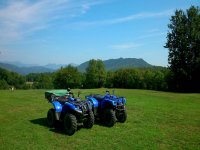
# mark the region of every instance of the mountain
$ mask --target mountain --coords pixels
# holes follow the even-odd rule
[[[38,73],[49,72],[53,72],[59,69],[59,68],[67,66],[66,64],[48,64],[44,66],[35,66],[31,64],[24,64],[20,62],[11,62],[7,63],[3,62],[0,62],[0,67],[6,69],[10,71],[16,72],[20,74],[25,75],[31,73]],[[122,68],[137,68],[154,67],[142,59],[132,58],[119,58],[117,59],[111,59],[103,61],[107,70],[116,70]],[[84,72],[88,65],[89,61],[87,61],[79,65],[73,64],[69,64],[71,65],[77,67],[79,71]]]
[[[4,63],[0,63],[0,67],[6,69],[10,71],[16,72],[20,74],[25,75],[31,73],[36,73],[49,72],[53,72],[54,70],[41,66],[37,66],[23,67],[19,67],[15,65]]]
[[[48,64],[44,66],[44,67],[54,70],[60,69],[59,68],[67,66],[66,64]]]
[[[35,64],[27,64],[17,61],[3,61],[5,62],[0,62],[1,63],[13,65],[19,67],[27,67],[38,66]]]
[[[113,59],[105,60],[104,63],[106,67],[107,70],[115,70],[121,68],[140,68],[147,67],[151,67],[153,66],[147,63],[147,62],[142,59],[132,58],[121,58],[117,59]]]
[[[104,65],[105,63],[106,70],[116,70],[122,68],[142,68],[153,67],[153,66],[142,59],[132,58],[119,58],[117,59],[111,59],[103,61]],[[79,71],[84,72],[88,65],[89,61],[87,61],[81,64],[77,67]]]
[[[65,67],[69,65],[67,64],[48,64],[43,67],[45,67],[53,70],[57,70],[61,68],[61,67]],[[77,66],[79,66],[73,63],[70,63],[72,64],[68,64],[75,67]]]

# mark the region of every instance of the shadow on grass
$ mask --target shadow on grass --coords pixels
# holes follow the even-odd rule
[[[43,126],[48,127],[47,123],[46,118],[40,118],[36,119],[30,120],[31,123]]]
[[[48,126],[46,118],[40,118],[36,119],[30,120],[31,123],[42,126],[50,129],[49,130],[49,131],[61,134],[66,135],[64,129],[63,123],[61,122],[57,122],[54,128],[51,128]],[[83,125],[82,124],[78,124],[77,129],[77,131],[76,132],[80,130],[82,127],[83,129]]]
[[[96,125],[108,128],[112,128],[114,126],[108,126],[103,123],[101,119],[97,118],[95,118],[95,122],[94,125]],[[120,125],[121,123],[121,121],[120,123],[117,119],[115,125],[119,123]]]
[[[101,127],[112,128],[108,126],[107,126],[103,123],[101,119],[97,118],[95,118],[95,122],[94,125],[103,126]]]

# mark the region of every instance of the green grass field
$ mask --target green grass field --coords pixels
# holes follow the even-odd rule
[[[47,127],[46,122],[46,115],[48,110],[51,106],[44,97],[44,90],[30,90],[0,91],[0,150],[9,149],[13,150],[16,149],[39,149],[43,150],[48,149],[96,149],[126,149],[130,150],[135,149],[154,149],[189,149],[191,150],[200,149],[200,94],[186,94],[141,90],[134,90],[116,89],[116,95],[127,97],[127,105],[126,105],[128,116],[126,123],[116,123],[114,127],[109,128],[101,125],[102,124],[95,124],[92,129],[86,129],[81,126],[77,132],[72,136],[68,136],[63,133],[62,129],[55,129]],[[103,94],[106,89],[94,89],[90,90],[81,90],[82,94],[82,97],[91,93],[98,93]],[[76,89],[73,93],[77,93]]]

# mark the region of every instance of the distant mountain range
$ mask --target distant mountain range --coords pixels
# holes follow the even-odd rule
[[[0,67],[6,69],[10,71],[16,72],[20,74],[25,75],[31,73],[38,73],[49,72],[53,72],[62,67],[64,67],[68,65],[66,64],[48,64],[44,66],[38,66],[31,64],[24,64],[20,62],[0,62]],[[107,70],[116,70],[122,68],[142,68],[153,67],[153,66],[142,59],[132,58],[119,58],[117,59],[111,59],[103,61]],[[77,67],[79,71],[84,72],[88,65],[89,61],[87,61],[79,65],[73,64],[69,64]]]
[[[49,72],[53,72],[54,70],[41,66],[37,66],[21,67],[11,64],[5,63],[0,63],[0,67],[6,69],[10,71],[16,72],[20,74],[25,75],[31,73],[36,73]]]

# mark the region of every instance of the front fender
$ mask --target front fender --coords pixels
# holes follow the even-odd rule
[[[63,112],[66,113],[66,112],[75,113],[82,114],[82,110],[81,109],[78,105],[76,106],[73,104],[68,102],[64,102],[66,103],[63,105]]]
[[[52,104],[53,105],[56,112],[61,112],[62,110],[62,105],[57,101],[53,101]]]
[[[63,105],[63,110],[64,112],[68,111],[69,112],[75,110],[75,106],[72,104],[68,102],[65,102],[64,107]]]

